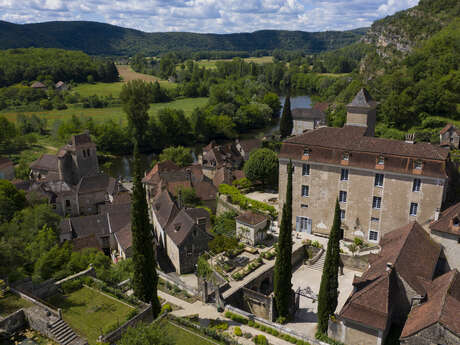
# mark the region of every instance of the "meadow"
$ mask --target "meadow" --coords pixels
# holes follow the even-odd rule
[[[202,59],[204,60],[199,60],[195,62],[199,65],[199,66],[204,67],[207,69],[215,69],[216,67],[216,62],[221,61],[226,62],[232,61],[232,59],[212,59],[208,60],[206,59]],[[244,58],[245,63],[246,62],[253,62],[259,64],[270,63],[274,62],[272,56],[264,56],[262,57],[254,57]]]

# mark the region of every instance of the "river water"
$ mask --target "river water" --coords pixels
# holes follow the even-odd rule
[[[132,176],[132,156],[119,156],[110,160],[110,166],[102,165],[101,170],[116,178],[120,177],[124,179],[130,180]],[[301,95],[297,96],[291,96],[291,109],[300,108],[307,108],[311,107],[311,98],[306,95]],[[261,137],[273,134],[279,131],[279,120],[274,125],[243,136],[244,137]],[[156,157],[156,155],[152,153],[148,154],[141,154],[141,163],[144,171],[150,169],[153,161]],[[284,106],[285,98],[284,96],[280,96],[281,105]]]

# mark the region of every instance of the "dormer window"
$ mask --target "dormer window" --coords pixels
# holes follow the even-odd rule
[[[303,152],[303,156],[310,156],[311,152],[312,151],[308,148],[304,148]]]
[[[414,164],[414,168],[418,170],[421,170],[422,169],[422,165],[423,165],[421,160],[416,160]]]
[[[342,159],[342,160],[347,161],[348,161],[350,156],[349,152],[345,152],[344,154],[343,152]]]
[[[179,231],[181,227],[181,224],[179,223],[175,224],[174,223],[174,227],[175,231]]]
[[[452,221],[453,226],[457,227],[460,226],[460,220],[458,216],[455,216]]]
[[[377,162],[378,165],[384,165],[384,158],[383,156],[379,156]]]

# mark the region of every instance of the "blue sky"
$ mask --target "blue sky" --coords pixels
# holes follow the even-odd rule
[[[310,31],[343,30],[366,26],[370,26],[373,21],[396,12],[416,5],[419,0],[331,0],[327,1],[309,0],[190,0],[186,1],[174,0],[131,0],[127,1],[109,0],[0,0],[0,19],[16,23],[27,23],[57,20],[87,20],[103,22],[149,32],[164,31],[181,31],[222,33],[239,32],[251,32],[263,29],[280,29]]]

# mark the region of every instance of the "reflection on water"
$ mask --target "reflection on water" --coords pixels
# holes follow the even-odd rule
[[[119,177],[130,180],[132,177],[132,171],[133,167],[132,160],[132,156],[119,156],[110,160],[110,165],[105,165],[100,168],[111,176],[117,178]],[[291,96],[290,100],[291,102],[291,109],[300,108],[307,108],[311,107],[311,97],[304,95],[297,96]],[[279,131],[279,119],[273,126],[242,136],[244,138],[248,138],[261,137],[273,134]],[[156,158],[156,154],[150,153],[152,154],[141,154],[141,161],[142,171],[148,171],[151,167],[152,163]],[[281,105],[284,106],[285,96],[280,96]],[[198,160],[197,159],[194,148],[192,151],[194,161]]]

